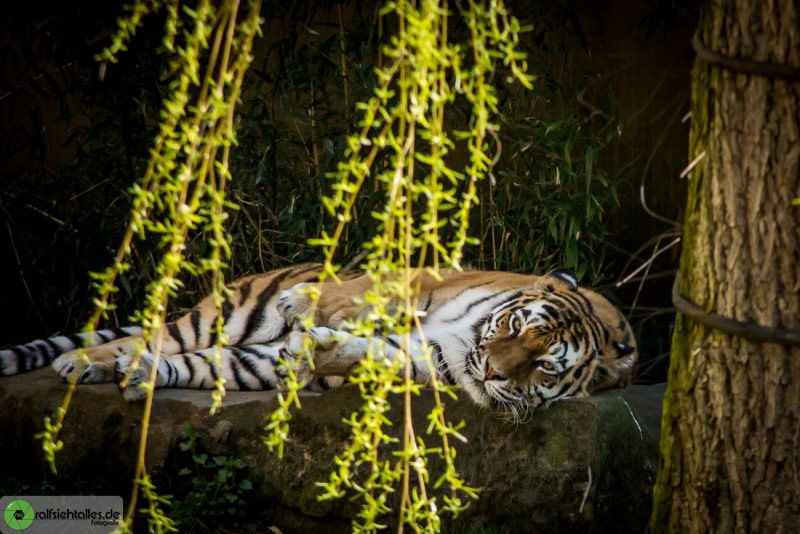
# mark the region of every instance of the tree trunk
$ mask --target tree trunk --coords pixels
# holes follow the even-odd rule
[[[737,73],[697,60],[694,70],[690,159],[706,154],[690,174],[679,289],[681,294],[707,311],[745,322],[792,330],[800,330],[800,206],[792,206],[793,199],[800,196],[800,82]],[[799,532],[800,517],[800,349],[773,343],[757,343],[713,329],[679,314],[676,322],[662,423],[661,466],[654,490],[654,507],[650,525],[653,532]],[[706,47],[729,57],[800,66],[800,1],[716,0],[703,4],[699,35]]]

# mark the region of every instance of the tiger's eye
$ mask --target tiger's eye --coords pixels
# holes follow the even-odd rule
[[[554,367],[552,363],[548,361],[546,361],[541,364],[541,366],[542,368],[549,371],[554,370]]]

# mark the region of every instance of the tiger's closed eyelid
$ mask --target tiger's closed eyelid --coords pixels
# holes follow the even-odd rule
[[[556,364],[548,360],[540,360],[537,367],[543,373],[549,376],[555,377],[559,375],[561,372]]]

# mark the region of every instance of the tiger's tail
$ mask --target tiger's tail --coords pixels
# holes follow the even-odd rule
[[[53,360],[62,354],[78,348],[97,346],[119,338],[141,334],[141,327],[130,327],[99,330],[94,332],[60,336],[44,339],[40,339],[9,348],[0,350],[0,376],[8,376],[18,374],[49,365]]]

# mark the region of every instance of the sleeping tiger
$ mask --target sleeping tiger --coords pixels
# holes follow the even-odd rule
[[[442,382],[459,386],[479,405],[520,414],[558,399],[586,396],[592,392],[629,383],[637,357],[636,341],[624,316],[600,294],[578,287],[574,274],[561,268],[543,276],[481,271],[445,272],[438,280],[427,273],[421,274],[418,314],[424,335],[413,332],[407,349],[414,381],[429,385],[433,374]],[[218,376],[223,376],[228,390],[264,390],[280,388],[290,361],[304,374],[307,389],[319,391],[340,385],[350,370],[379,344],[383,358],[395,358],[404,343],[400,336],[390,333],[369,339],[347,332],[348,320],[366,312],[354,300],[372,286],[368,275],[352,273],[341,277],[341,283],[325,281],[315,306],[304,287],[317,281],[322,266],[306,264],[240,279],[230,286],[231,291],[221,310],[228,345],[221,352],[220,366],[213,364],[216,340],[213,327],[219,315],[211,297],[207,297],[187,314],[163,327],[161,353],[158,360],[156,387],[212,388]],[[50,364],[61,377],[81,383],[108,382],[128,377],[123,393],[130,400],[141,399],[145,393],[137,385],[148,380],[155,358],[146,350],[136,370],[131,368],[134,353],[143,345],[139,330],[135,327],[43,339],[0,351],[0,376],[15,374]],[[315,341],[313,372],[303,365],[303,342],[308,335]],[[304,331],[298,318],[313,312],[315,327]],[[89,344],[87,359],[80,357],[77,348]]]

